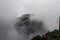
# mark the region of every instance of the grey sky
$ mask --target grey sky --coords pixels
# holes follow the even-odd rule
[[[20,16],[26,13],[29,13],[34,14],[36,15],[32,18],[44,21],[45,23],[48,27],[46,27],[50,30],[56,29],[57,28],[58,30],[58,18],[60,15],[60,10],[59,12],[60,8],[60,0],[0,0],[0,17],[5,18],[7,20],[8,18],[8,21],[18,16]]]

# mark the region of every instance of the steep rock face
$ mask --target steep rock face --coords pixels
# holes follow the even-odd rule
[[[17,22],[14,24],[15,26],[16,31],[23,36],[25,37],[23,38],[27,40],[28,39],[29,39],[35,35],[45,33],[46,31],[45,27],[44,29],[45,26],[43,22],[42,21],[32,20],[27,16],[26,17],[26,13],[25,16],[23,16],[17,19]]]

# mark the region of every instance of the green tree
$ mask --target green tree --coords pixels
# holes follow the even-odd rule
[[[32,38],[31,40],[46,40],[46,38],[44,37],[39,36],[41,35],[37,35],[37,36]]]
[[[60,33],[59,30],[55,30],[51,32],[47,32],[45,35],[46,40],[60,40],[60,35],[59,37]]]
[[[41,36],[40,35],[36,35],[38,36],[32,38],[31,40],[41,40]]]

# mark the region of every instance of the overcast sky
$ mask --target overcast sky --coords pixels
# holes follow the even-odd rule
[[[58,29],[58,25],[59,23],[58,18],[60,15],[60,0],[0,0],[0,18],[5,18],[7,21],[7,19],[10,20],[17,17],[18,16],[20,16],[27,13],[31,14],[35,14],[36,15],[32,18],[44,21],[47,26],[47,27],[49,30]]]

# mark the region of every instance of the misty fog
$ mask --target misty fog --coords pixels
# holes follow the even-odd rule
[[[2,33],[1,32],[5,32],[7,34],[5,35],[6,37],[7,38],[9,39],[2,39],[3,40],[18,40],[16,39],[20,40],[18,39],[22,38],[22,35],[18,34],[16,30],[15,31],[13,23],[16,21],[17,17],[20,17],[24,14],[34,14],[34,16],[30,18],[33,19],[40,21],[43,21],[46,25],[47,30],[53,31],[52,30],[60,28],[59,27],[59,22],[60,10],[59,12],[60,8],[60,0],[0,0],[0,26],[1,24],[0,30],[2,30],[4,31],[1,31],[0,34]],[[2,36],[3,34],[0,36],[4,37],[5,38],[4,36]],[[2,29],[2,28],[3,28],[4,29]],[[7,32],[7,30],[8,30],[8,31]],[[20,35],[20,36],[19,37],[19,35]]]
[[[35,19],[41,20],[45,22],[47,25],[49,30],[52,30],[57,28],[58,30],[58,18],[60,15],[60,11],[59,13],[60,7],[59,3],[60,1],[58,0],[19,0],[15,1],[16,5],[16,9],[19,16],[21,16],[21,15],[26,13],[35,14],[35,15],[32,19],[34,18]]]

